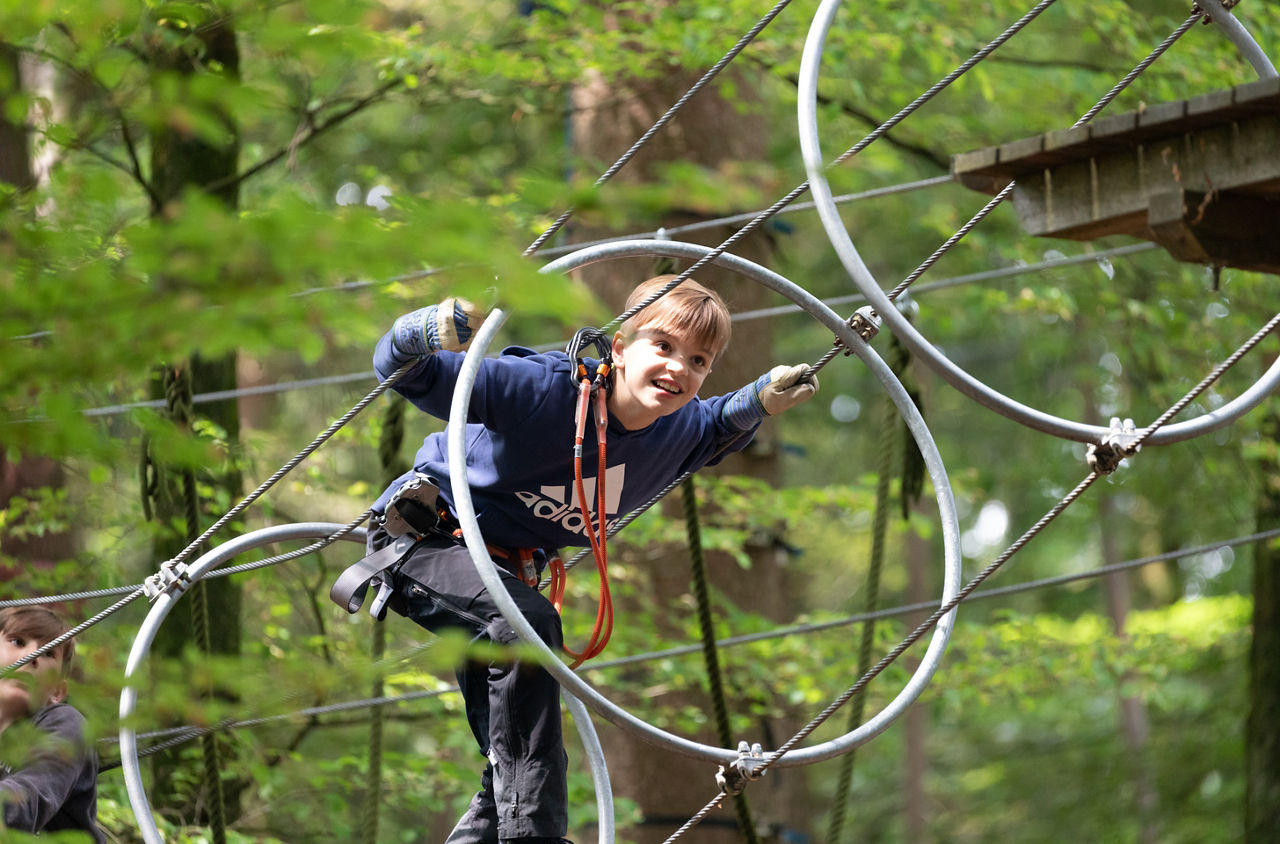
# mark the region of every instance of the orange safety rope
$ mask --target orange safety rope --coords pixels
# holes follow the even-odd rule
[[[607,392],[603,385],[609,374],[609,363],[602,362],[597,371],[594,386],[583,364],[579,363],[579,394],[575,415],[574,469],[576,495],[583,515],[585,531],[596,562],[600,578],[599,600],[595,625],[586,646],[578,653],[564,645],[564,651],[574,658],[571,669],[602,653],[610,638],[613,627],[613,607],[607,572],[606,464]],[[596,395],[595,416],[598,450],[596,517],[597,524],[593,525],[586,498],[583,471],[583,447],[588,409],[593,391]],[[550,587],[552,603],[559,612],[563,603],[565,576],[563,563],[558,557],[551,560],[552,582]]]

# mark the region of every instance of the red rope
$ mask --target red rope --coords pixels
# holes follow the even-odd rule
[[[583,472],[583,442],[585,437],[586,419],[593,389],[591,381],[584,377],[580,381],[580,389],[575,415],[574,469],[575,477],[575,490],[584,521],[584,528],[601,577],[596,621],[587,643],[579,653],[564,645],[564,651],[575,659],[570,668],[575,668],[602,652],[611,637],[613,626],[613,607],[607,572],[606,464],[607,392],[601,385],[594,390],[596,397],[595,416],[598,449],[596,522],[594,526],[586,500]],[[557,558],[551,562],[552,574],[551,599],[558,612],[562,606],[565,583],[564,563]],[[597,374],[597,385],[601,384],[608,373],[607,364],[601,364],[601,370]]]

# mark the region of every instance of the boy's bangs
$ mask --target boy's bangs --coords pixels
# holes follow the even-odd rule
[[[723,312],[706,299],[697,300],[689,298],[671,302],[666,308],[662,306],[668,295],[649,307],[653,312],[643,325],[690,338],[718,357],[727,344],[730,331],[730,324]],[[642,311],[641,318],[645,316]]]
[[[717,358],[728,345],[731,331],[731,318],[723,300],[713,291],[690,279],[669,291],[630,319],[623,330],[633,332],[642,327],[650,327],[690,338],[706,348]],[[655,293],[677,277],[671,274],[652,278],[640,284],[632,293],[627,302],[628,309]]]
[[[17,607],[0,610],[0,633],[17,636],[34,641],[44,645],[67,632],[71,629],[52,611],[39,607]],[[68,640],[54,649],[58,656],[65,673],[74,654],[74,640]]]

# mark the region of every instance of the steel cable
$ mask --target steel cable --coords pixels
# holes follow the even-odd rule
[[[854,684],[826,707],[805,726],[752,769],[752,778],[757,779],[827,720],[944,617],[961,603],[983,582],[991,576],[1087,490],[1101,476],[1097,470],[1091,472],[993,561],[959,590],[955,596],[938,608]],[[1152,424],[1144,428],[1128,450],[1131,455],[1147,439],[1211,385],[1280,324],[1279,313],[1272,320],[1217,366],[1182,398],[1176,402]],[[694,816],[700,818],[720,804],[723,798],[721,793]],[[666,841],[673,841],[692,824],[687,824]]]
[[[606,182],[631,160],[638,151],[659,131],[667,124],[686,103],[711,81],[789,4],[791,0],[779,0],[773,8],[762,18],[711,68],[683,95],[612,165],[595,181],[594,186],[598,187]],[[522,254],[526,257],[531,255],[563,226],[576,210],[571,207],[563,212]]]
[[[1018,594],[1093,579],[1158,563],[1169,562],[1218,550],[1280,538],[1280,528],[1276,528],[1102,566],[1083,572],[1047,577],[1013,585],[973,591],[966,599],[967,603]],[[169,737],[163,742],[140,751],[139,756],[144,757],[197,737],[208,731],[240,729],[298,717],[310,717],[431,698],[458,691],[457,686],[443,689],[375,697],[306,708],[285,713],[239,720],[226,720],[212,727],[176,727],[139,734],[138,739]],[[825,632],[836,628],[907,615],[936,608],[937,600],[907,604],[861,613],[827,621],[780,627],[764,632],[726,637],[715,641],[717,648],[730,648],[781,638]],[[607,660],[591,666],[592,671],[607,670],[701,653],[704,647],[700,644],[675,647]],[[407,652],[385,659],[383,663],[407,660],[424,645]],[[98,740],[101,745],[118,744],[118,737],[110,736]],[[118,762],[102,766],[103,771],[118,767]]]

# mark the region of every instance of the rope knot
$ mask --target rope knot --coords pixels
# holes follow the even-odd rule
[[[1128,418],[1121,421],[1117,416],[1110,419],[1110,430],[1098,443],[1088,445],[1086,460],[1091,469],[1101,474],[1111,474],[1117,469],[1122,461],[1140,451],[1141,446],[1138,442],[1139,433],[1136,429],[1132,419]]]
[[[766,762],[761,744],[755,743],[750,745],[745,741],[740,741],[738,748],[738,758],[728,765],[720,765],[716,775],[716,782],[722,793],[735,796],[741,793],[748,783],[760,780],[767,771]]]

